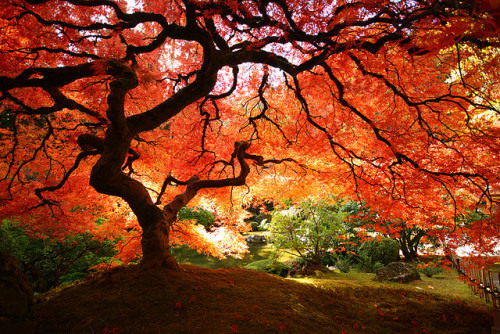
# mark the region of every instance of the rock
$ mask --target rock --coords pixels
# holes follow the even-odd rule
[[[0,328],[2,333],[20,333],[27,334],[36,332],[36,324],[34,320],[34,301],[33,292],[27,279],[20,269],[15,259],[11,255],[0,249]]]
[[[250,235],[245,237],[245,241],[248,243],[255,244],[263,244],[267,243],[267,240],[265,236],[263,235],[259,235],[255,234],[257,235]]]
[[[304,266],[301,269],[301,274],[304,276],[319,276],[327,271],[328,269],[324,266],[320,264],[312,262],[306,262]]]
[[[391,281],[396,282],[407,283],[412,281],[421,279],[419,274],[416,268],[409,264],[402,262],[393,262],[382,268],[375,271],[376,276],[375,276],[374,280],[381,281]]]

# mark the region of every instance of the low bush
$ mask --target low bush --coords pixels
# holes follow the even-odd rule
[[[63,240],[40,234],[35,237],[31,236],[28,229],[17,222],[11,222],[5,219],[0,226],[0,247],[14,257],[29,280],[35,292],[44,292],[63,284],[74,282],[87,276],[91,268],[99,264],[110,263],[117,252],[115,246],[118,240],[105,239],[101,240],[87,232],[73,235]]]
[[[372,273],[379,269],[383,268],[384,264],[378,261],[376,261],[374,257],[371,257],[369,253],[365,252],[360,252],[358,255],[356,267],[361,271],[369,273]]]
[[[356,261],[353,254],[346,254],[338,253],[336,254],[335,255],[335,265],[341,272],[346,273],[350,272],[351,268],[355,265]]]
[[[341,271],[348,272],[347,266],[354,266],[359,270],[365,272],[372,273],[388,264],[399,260],[399,246],[398,242],[390,238],[383,238],[379,240],[374,239],[364,242],[358,247],[356,256],[345,259],[339,257],[340,261],[337,265]]]
[[[390,238],[382,238],[381,240],[375,239],[370,240],[365,242],[361,244],[358,250],[358,253],[367,255],[371,258],[374,263],[378,262],[385,266],[392,262],[396,262],[400,259],[399,255],[399,251],[400,247],[398,242]]]
[[[200,207],[195,208],[191,208],[183,207],[178,214],[178,220],[192,220],[196,221],[196,224],[203,225],[208,232],[211,228],[215,223],[215,217],[211,212]]]

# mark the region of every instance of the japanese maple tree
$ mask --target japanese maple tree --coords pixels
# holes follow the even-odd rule
[[[455,231],[454,220],[461,210],[491,199],[490,189],[500,183],[499,56],[499,8],[493,0],[391,0],[326,0],[214,1],[180,0],[149,1],[93,0],[7,0],[0,3],[0,156],[2,217],[16,216],[35,230],[46,229],[60,235],[88,230],[104,235],[140,226],[144,267],[178,267],[169,250],[170,243],[189,243],[215,255],[237,250],[241,200],[249,203],[254,196],[274,199],[331,193],[360,197],[387,219],[401,219],[425,227],[437,221]],[[221,239],[192,225],[175,223],[178,211],[190,202],[215,207],[226,224],[218,229]],[[497,236],[498,220],[480,227],[479,238]],[[94,225],[96,215],[106,217],[107,224]]]

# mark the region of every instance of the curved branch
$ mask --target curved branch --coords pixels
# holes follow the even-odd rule
[[[235,177],[215,180],[202,180],[197,176],[193,176],[186,182],[187,187],[184,193],[177,195],[170,203],[165,206],[163,210],[172,214],[177,214],[180,210],[183,207],[197,194],[199,190],[209,188],[220,188],[230,186],[237,186],[244,185],[247,177],[250,171],[250,168],[248,164],[245,160],[245,151],[249,148],[250,144],[249,142],[236,142],[233,153],[240,165],[240,171],[239,175]]]
[[[65,173],[63,177],[57,185],[53,186],[44,187],[35,189],[36,196],[40,198],[43,204],[53,204],[53,201],[47,199],[43,197],[42,193],[48,191],[53,192],[63,187],[73,172],[77,169],[79,165],[82,160],[89,156],[98,155],[100,152],[93,150],[95,151],[85,151],[78,154],[72,167]]]
[[[215,188],[219,188],[231,186],[238,186],[245,185],[247,177],[250,172],[250,166],[246,160],[250,160],[255,161],[258,165],[262,166],[269,163],[278,164],[287,161],[295,162],[295,160],[288,158],[279,160],[275,159],[266,160],[260,156],[250,154],[245,151],[251,146],[249,142],[243,141],[245,142],[236,142],[229,164],[234,164],[234,159],[238,160],[240,167],[240,171],[238,175],[233,177],[215,180],[201,180],[197,175],[193,176],[187,181],[183,182],[178,180],[171,176],[168,176],[164,182],[159,197],[158,195],[157,204],[160,204],[160,198],[169,184],[174,183],[181,185],[187,185],[186,189],[183,193],[178,195],[168,204],[162,209],[171,214],[176,214],[202,189]]]
[[[191,178],[187,181],[181,181],[170,175],[164,180],[160,191],[158,194],[157,199],[155,203],[156,205],[160,205],[162,202],[161,203],[161,198],[164,194],[168,186],[173,184],[180,185],[186,185],[190,182],[192,182]]]

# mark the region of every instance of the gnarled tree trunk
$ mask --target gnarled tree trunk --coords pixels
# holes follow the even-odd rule
[[[265,160],[259,156],[248,154],[249,142],[239,142],[235,143],[234,151],[228,164],[233,166],[236,161],[240,164],[240,172],[238,176],[216,180],[201,180],[195,175],[185,182],[177,180],[172,177],[167,177],[155,204],[146,188],[141,182],[124,173],[124,168],[128,168],[132,172],[132,162],[139,158],[139,154],[130,147],[132,140],[137,134],[150,128],[154,128],[170,117],[182,110],[183,106],[174,104],[172,114],[167,110],[165,115],[156,115],[156,111],[142,120],[125,118],[124,107],[125,97],[128,91],[136,87],[138,82],[134,72],[124,64],[116,62],[111,62],[109,72],[115,78],[110,84],[110,92],[107,99],[108,107],[106,114],[111,124],[107,129],[104,139],[90,134],[81,135],[78,139],[78,144],[85,152],[96,151],[101,156],[92,169],[90,180],[90,185],[100,193],[119,197],[126,201],[137,218],[143,231],[142,240],[143,259],[141,265],[145,268],[160,268],[178,269],[178,264],[169,251],[169,235],[171,227],[175,222],[178,213],[197,193],[201,189],[244,185],[250,170],[249,166],[245,159],[253,160],[256,164],[263,165],[267,163],[281,163],[283,160]],[[204,94],[210,92],[216,81],[217,67],[209,67],[201,70],[208,75],[196,79],[196,84],[182,90],[176,96],[186,96],[186,103],[196,100],[196,94]],[[184,192],[176,196],[173,201],[166,205],[163,210],[158,207],[162,194],[170,183],[187,186]]]
[[[142,241],[143,258],[140,264],[145,268],[156,268],[179,269],[177,262],[169,251],[170,244],[169,235],[172,226],[175,222],[178,213],[190,200],[194,198],[200,189],[243,185],[250,171],[249,166],[245,159],[253,160],[258,164],[263,164],[267,162],[260,156],[251,155],[245,152],[251,145],[247,142],[235,143],[235,149],[231,157],[229,164],[233,165],[236,159],[240,166],[240,173],[237,177],[215,180],[201,180],[196,176],[191,177],[188,181],[183,182],[169,176],[165,181],[156,203],[153,203],[151,196],[144,185],[123,172],[122,165],[129,149],[131,139],[125,131],[121,132],[110,128],[107,132],[104,140],[94,136],[80,136],[79,143],[82,148],[89,146],[98,150],[101,156],[92,169],[90,183],[98,192],[109,195],[118,196],[126,201],[137,218],[139,224],[143,230]],[[177,196],[161,210],[158,206],[161,196],[169,183],[175,183],[179,185],[186,185],[185,191]],[[273,163],[281,163],[273,159]]]
[[[178,269],[178,264],[174,257],[170,254],[169,250],[170,242],[169,237],[171,226],[175,221],[177,212],[165,212],[154,204],[148,192],[143,184],[123,173],[122,169],[112,169],[104,153],[98,162],[94,167],[91,176],[91,184],[98,192],[120,197],[126,201],[136,216],[143,231],[141,243],[143,252],[143,258],[140,264],[145,268],[155,268]]]
[[[142,244],[143,258],[141,262],[141,266],[146,269],[153,268],[179,269],[177,261],[170,253],[170,242],[169,237],[170,227],[172,223],[165,220],[160,220],[156,221],[153,221],[149,224],[143,227],[143,233],[141,243]]]
[[[149,214],[147,217],[141,216],[140,225],[143,231],[141,242],[143,255],[141,266],[145,269],[150,269],[161,268],[178,270],[179,268],[177,261],[170,253],[170,236],[171,226],[176,222],[176,215],[162,210],[156,206],[149,207]]]

